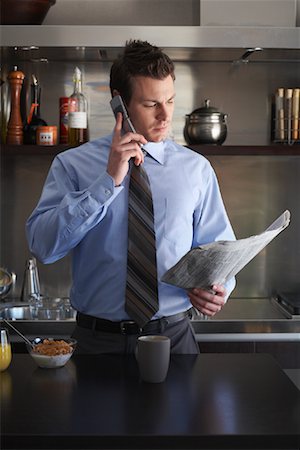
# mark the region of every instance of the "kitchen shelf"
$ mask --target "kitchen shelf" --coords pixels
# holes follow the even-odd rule
[[[218,145],[194,145],[188,146],[198,152],[205,155],[237,155],[241,156],[246,155],[253,155],[258,156],[262,155],[279,156],[296,155],[300,155],[300,146],[298,145],[291,146],[287,145],[276,144],[272,144],[267,146],[248,146],[238,145],[234,146]]]
[[[37,145],[11,145],[1,144],[2,155],[6,157],[12,156],[35,155],[39,156],[42,155],[50,155],[54,156],[70,148],[68,145],[45,146]]]
[[[280,156],[287,156],[300,155],[300,145],[291,146],[287,145],[274,144],[267,146],[247,146],[239,145],[235,146],[217,145],[194,145],[188,146],[197,152],[206,155],[235,155],[239,156],[248,155],[261,156],[259,155]],[[71,147],[67,145],[46,146],[30,145],[23,145],[19,146],[15,145],[1,145],[2,153],[6,157],[12,156],[33,155],[39,156],[43,154],[53,156]]]

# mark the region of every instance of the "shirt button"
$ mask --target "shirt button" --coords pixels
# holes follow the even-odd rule
[[[105,193],[106,195],[110,195],[111,194],[111,190],[109,189],[105,189]]]

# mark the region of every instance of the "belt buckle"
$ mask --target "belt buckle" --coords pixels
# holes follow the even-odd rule
[[[136,322],[132,321],[121,321],[120,324],[120,329],[122,334],[125,335],[127,334],[127,324],[130,328],[131,325],[136,325]]]

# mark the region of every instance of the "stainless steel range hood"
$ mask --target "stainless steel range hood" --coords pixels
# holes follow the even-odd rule
[[[134,38],[151,41],[155,40],[155,44],[163,48],[174,61],[231,62],[240,61],[243,54],[250,48],[260,47],[264,50],[250,54],[249,60],[251,63],[272,62],[300,62],[300,28],[254,27],[214,27],[192,26],[133,26],[101,26],[48,25],[44,26],[18,26],[18,33],[15,26],[0,26],[3,60],[28,61],[38,61],[42,59],[50,61],[113,61],[122,49],[126,40]]]
[[[39,62],[65,62],[103,62],[115,60],[121,51],[121,47],[82,47],[78,46],[70,47],[46,47],[22,45],[23,46],[16,46],[2,47],[2,54],[3,60],[12,61],[18,63],[24,61]],[[241,64],[244,63],[257,63],[300,62],[300,49],[272,49],[264,48],[263,51],[253,53],[247,60],[241,59],[246,49],[242,48],[178,48],[170,47],[165,50],[172,59],[176,62],[206,62],[229,63]]]
[[[156,45],[166,48],[188,49],[205,48],[240,48],[257,47],[283,49],[300,49],[300,27],[252,27],[176,26],[97,26],[64,25],[18,26],[17,31],[15,26],[5,25],[0,27],[2,47],[32,45],[48,47],[70,47],[74,46],[89,47],[123,47],[126,40],[130,39],[154,40]]]

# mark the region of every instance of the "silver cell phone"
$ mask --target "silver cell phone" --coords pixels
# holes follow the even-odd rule
[[[118,112],[121,112],[123,117],[123,129],[126,133],[130,131],[135,133],[135,129],[130,119],[122,97],[119,95],[115,95],[110,102],[110,104],[116,118]]]

